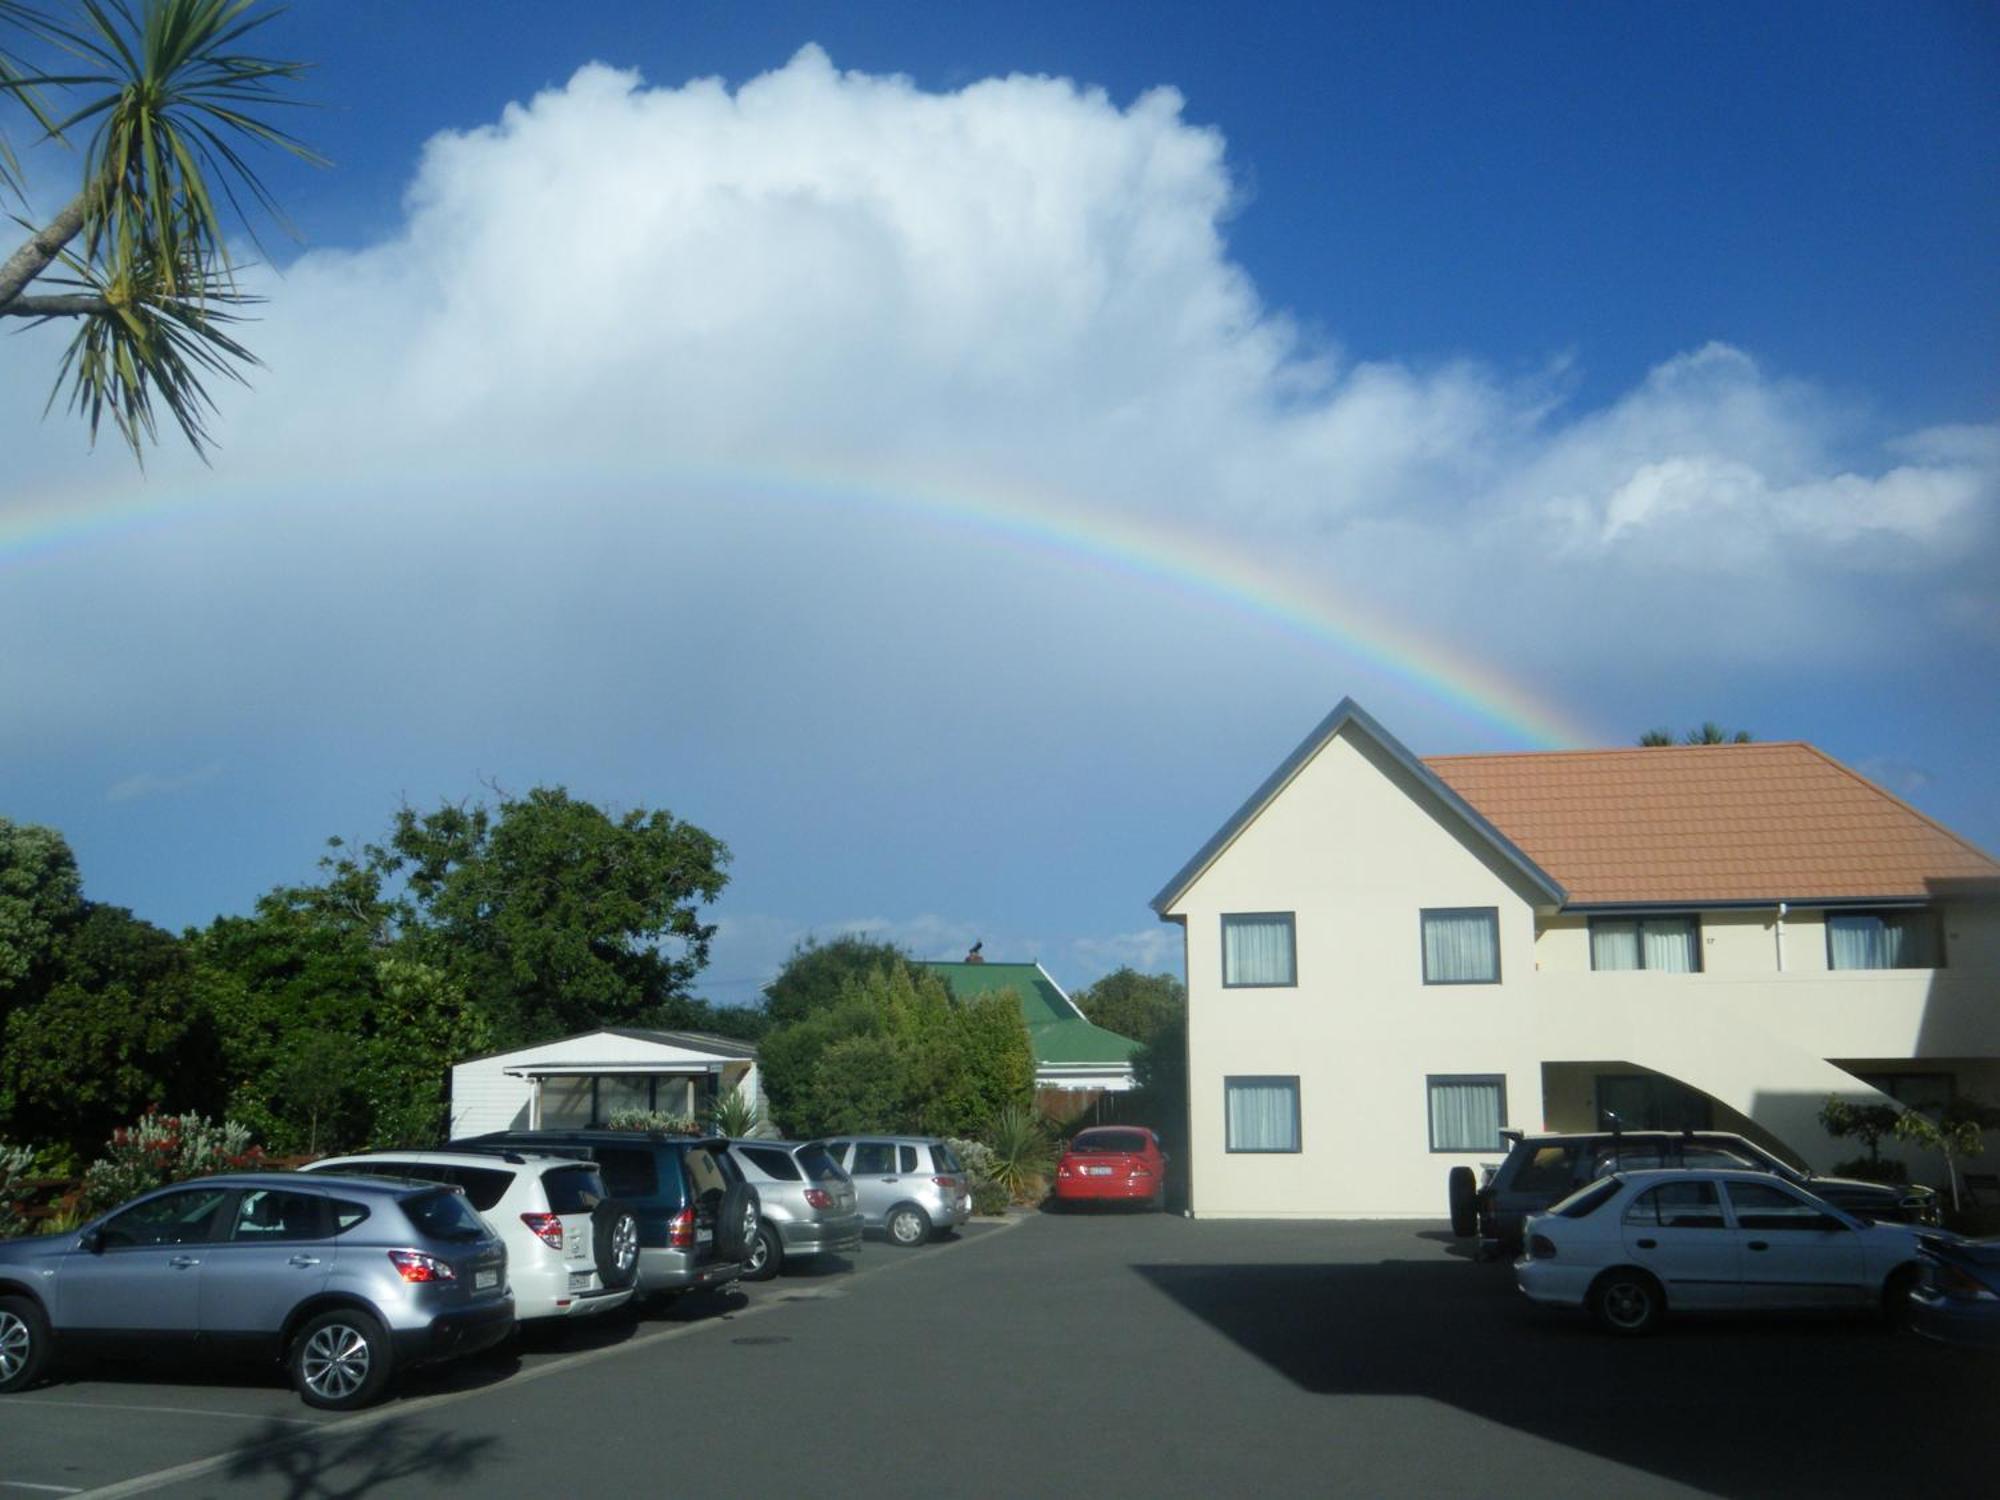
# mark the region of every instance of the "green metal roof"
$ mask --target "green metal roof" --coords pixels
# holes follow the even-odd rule
[[[1038,1066],[1127,1064],[1139,1044],[1089,1022],[1038,964],[984,963],[922,961],[921,966],[943,978],[956,998],[966,1000],[1010,989],[1017,998]]]

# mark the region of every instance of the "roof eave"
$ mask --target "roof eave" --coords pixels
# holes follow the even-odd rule
[[[1319,751],[1349,725],[1359,728],[1416,781],[1471,827],[1475,833],[1557,907],[1568,904],[1566,890],[1350,697],[1342,700],[1154,897],[1150,908],[1163,919],[1214,861]]]

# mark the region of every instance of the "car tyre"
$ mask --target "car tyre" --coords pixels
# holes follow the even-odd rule
[[[292,1343],[287,1362],[293,1385],[306,1405],[328,1410],[355,1410],[379,1400],[392,1378],[394,1355],[390,1340],[381,1323],[372,1314],[353,1308],[336,1308],[311,1318],[299,1330]]]
[[[53,1335],[40,1306],[30,1298],[19,1296],[0,1296],[0,1395],[26,1389],[39,1380],[51,1360]]]
[[[725,1260],[743,1262],[749,1259],[761,1219],[756,1192],[748,1184],[739,1182],[731,1185],[724,1193],[717,1211],[716,1234],[716,1252]]]
[[[1448,1200],[1452,1232],[1459,1238],[1470,1238],[1478,1233],[1478,1192],[1475,1174],[1472,1167],[1462,1165],[1451,1168],[1448,1174]]]
[[[761,1222],[751,1245],[743,1276],[745,1280],[761,1281],[773,1279],[782,1267],[784,1252],[780,1238],[773,1225],[767,1222]]]
[[[1665,1313],[1664,1294],[1657,1280],[1642,1270],[1621,1268],[1604,1273],[1593,1286],[1590,1296],[1591,1311],[1602,1328],[1614,1334],[1629,1337],[1642,1336],[1656,1331]]]
[[[603,1200],[592,1210],[594,1258],[602,1284],[606,1289],[621,1290],[631,1287],[637,1279],[639,1251],[639,1233],[636,1215],[618,1200]]]
[[[923,1244],[929,1240],[932,1230],[931,1220],[924,1210],[914,1204],[901,1204],[890,1212],[885,1225],[891,1242],[907,1248]]]

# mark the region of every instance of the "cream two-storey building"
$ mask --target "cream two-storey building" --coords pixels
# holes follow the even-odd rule
[[[1316,728],[1153,901],[1157,913],[1184,928],[1189,1004],[1191,1207],[1200,1216],[1441,1216],[1445,1167],[1497,1158],[1501,1131],[1698,1126],[1739,1131],[1785,1147],[1821,1171],[1858,1147],[1826,1138],[1815,1118],[1828,1094],[1926,1107],[1963,1092],[2000,1103],[2000,863],[1807,744],[1783,743],[1417,758],[1349,699]]]

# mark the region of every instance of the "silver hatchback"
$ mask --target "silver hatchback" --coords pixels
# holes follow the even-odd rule
[[[744,1279],[761,1280],[775,1276],[787,1259],[860,1250],[863,1224],[854,1185],[822,1142],[795,1143],[741,1138],[730,1142],[729,1153],[758,1192],[760,1204],[759,1228],[744,1270]]]
[[[286,1173],[244,1173],[192,1180],[143,1195],[77,1231],[0,1243],[0,1395],[28,1387],[42,1377],[59,1354],[112,1348],[146,1355],[249,1356],[282,1361],[306,1404],[333,1409],[360,1407],[382,1396],[397,1367],[472,1353],[504,1340],[515,1322],[504,1247],[456,1187]]]
[[[852,1179],[866,1226],[883,1230],[895,1244],[915,1247],[966,1222],[971,1216],[969,1177],[947,1143],[936,1137],[868,1135],[828,1141],[828,1149]]]

